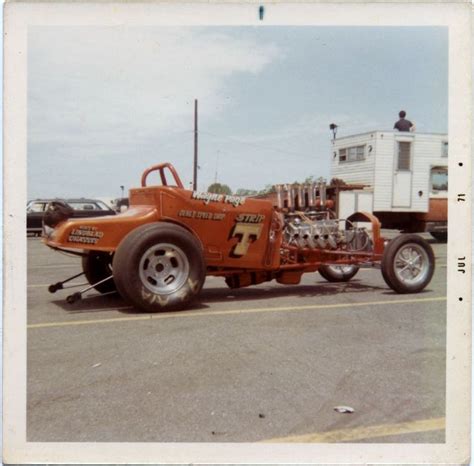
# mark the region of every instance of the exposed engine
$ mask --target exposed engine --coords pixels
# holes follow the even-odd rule
[[[300,248],[321,249],[338,249],[352,251],[371,250],[371,238],[366,228],[358,228],[349,223],[349,228],[340,228],[341,225],[346,225],[347,221],[343,220],[326,218],[320,219],[315,219],[311,213],[295,213],[286,215],[285,219],[284,240],[287,244],[294,245]]]
[[[287,244],[296,246],[300,248],[355,251],[366,251],[372,249],[371,236],[366,228],[357,227],[347,220],[335,219],[331,208],[334,204],[332,200],[328,200],[326,194],[326,186],[324,182],[299,185],[276,185],[278,206],[285,212],[284,240]]]

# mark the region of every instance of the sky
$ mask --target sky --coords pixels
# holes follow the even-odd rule
[[[276,26],[242,27],[36,27],[29,28],[28,41],[28,197],[120,197],[121,190],[139,186],[141,174],[146,167],[163,162],[171,162],[177,169],[186,187],[192,181],[194,98],[199,100],[199,157],[198,190],[204,190],[215,181],[229,185],[233,189],[260,189],[269,184],[302,181],[309,176],[330,178],[330,122],[339,125],[338,137],[377,129],[391,130],[400,110],[406,110],[408,119],[415,122],[418,132],[448,132],[448,30],[440,27],[292,27]]]

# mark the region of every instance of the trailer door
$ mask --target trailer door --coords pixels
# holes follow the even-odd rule
[[[412,150],[412,141],[396,141],[396,163],[393,180],[392,207],[411,207],[411,198],[412,172],[411,168]]]

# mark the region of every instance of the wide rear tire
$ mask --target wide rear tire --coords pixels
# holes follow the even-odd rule
[[[96,251],[89,251],[86,256],[82,256],[82,267],[86,278],[91,285],[92,285],[112,275],[112,254],[106,252]],[[113,278],[93,287],[102,294],[117,291],[117,289]]]
[[[114,279],[119,292],[126,301],[143,311],[154,312],[184,309],[199,295],[205,279],[206,268],[200,243],[195,236],[181,226],[168,223],[154,223],[137,228],[127,235],[119,245],[114,255],[113,264]]]
[[[330,282],[347,282],[356,275],[359,270],[359,267],[354,265],[321,265],[318,270],[321,276]]]
[[[383,277],[388,286],[398,293],[416,293],[421,291],[428,285],[432,278],[435,268],[435,260],[433,251],[429,243],[419,236],[414,234],[405,234],[397,237],[389,242],[385,248],[382,259],[381,268]]]

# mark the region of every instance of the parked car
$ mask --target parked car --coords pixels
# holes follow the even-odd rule
[[[50,203],[54,202],[67,208],[72,208],[74,218],[93,217],[112,215],[117,213],[100,200],[80,198],[78,199],[57,199],[37,199],[29,201],[27,205],[27,233],[31,233],[35,235],[41,235],[43,218],[46,211]]]
[[[118,212],[122,212],[128,209],[129,207],[129,201],[128,197],[124,197],[120,198],[117,198],[115,201],[115,210]]]

